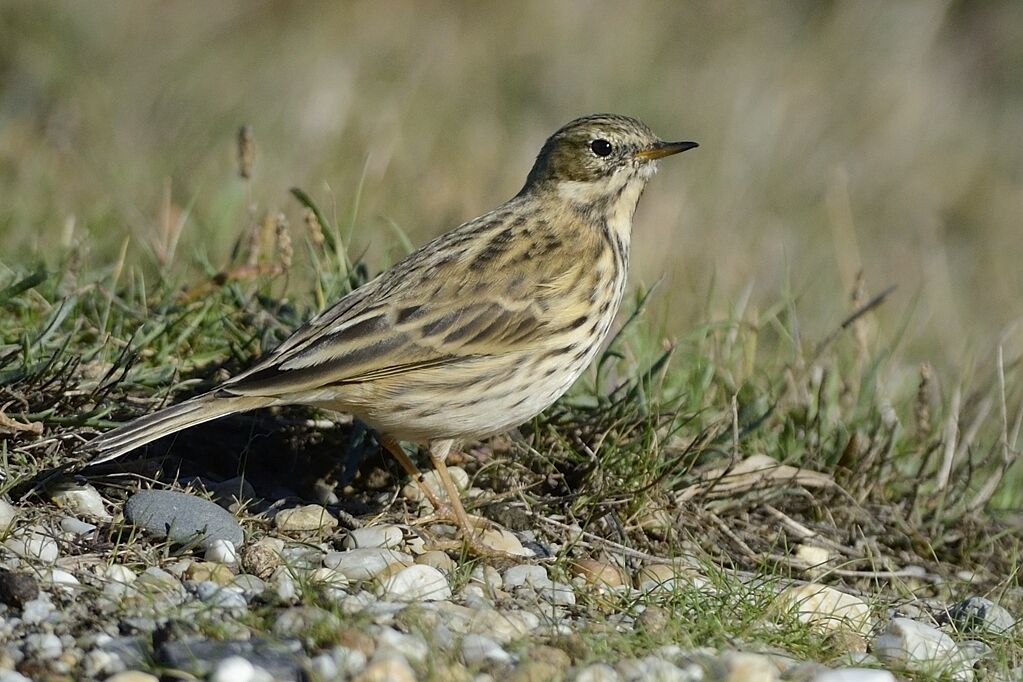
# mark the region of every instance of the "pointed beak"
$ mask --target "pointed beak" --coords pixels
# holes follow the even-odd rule
[[[650,146],[635,153],[635,158],[647,160],[654,160],[683,152],[698,146],[698,143],[689,141],[670,142],[658,141]]]

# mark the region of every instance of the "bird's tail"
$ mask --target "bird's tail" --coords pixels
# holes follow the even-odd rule
[[[86,444],[85,448],[93,454],[88,464],[97,464],[115,459],[150,442],[183,429],[216,419],[229,414],[251,410],[270,405],[275,399],[256,396],[234,396],[215,391],[199,396],[139,418],[105,433]]]

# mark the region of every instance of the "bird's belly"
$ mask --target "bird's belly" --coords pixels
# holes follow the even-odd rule
[[[580,355],[545,355],[541,353],[512,357],[494,358],[460,367],[441,367],[400,378],[364,386],[358,399],[330,407],[353,414],[373,428],[402,440],[422,443],[441,438],[465,439],[482,437],[504,431],[524,423],[551,405],[567,391],[589,363],[597,348]]]

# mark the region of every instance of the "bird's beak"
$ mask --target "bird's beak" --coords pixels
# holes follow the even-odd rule
[[[697,147],[698,143],[690,141],[669,142],[661,141],[657,141],[650,146],[635,153],[635,158],[646,160],[653,160],[658,159],[679,153]]]

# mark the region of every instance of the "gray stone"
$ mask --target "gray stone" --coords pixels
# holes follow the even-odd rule
[[[296,640],[282,641],[255,638],[246,640],[231,640],[221,641],[200,639],[188,641],[177,641],[165,642],[155,651],[157,663],[184,671],[197,677],[209,677],[221,661],[235,656],[243,658],[271,675],[273,679],[282,682],[297,682],[301,677],[301,646]]]
[[[195,496],[173,491],[147,490],[134,494],[124,506],[124,516],[132,523],[159,537],[166,537],[175,543],[186,544],[196,542],[205,549],[211,546],[217,540],[226,540],[240,547],[245,537],[242,528],[231,514],[213,502]]]
[[[508,568],[503,575],[503,589],[510,590],[527,585],[537,590],[547,589],[553,585],[553,581],[549,578],[546,570],[542,565],[520,564]]]
[[[483,635],[469,634],[462,640],[461,653],[463,661],[468,665],[482,664],[486,663],[509,664],[514,658],[495,641]]]
[[[26,636],[24,642],[24,647],[26,655],[31,659],[42,661],[52,660],[57,658],[63,653],[63,646],[60,638],[51,633],[37,633]]]
[[[843,668],[823,672],[814,677],[812,682],[896,682],[896,679],[890,671],[866,668]]]
[[[1011,613],[991,600],[977,596],[972,596],[954,605],[948,612],[949,618],[961,632],[1000,634],[1004,634],[1015,628],[1016,620]]]
[[[28,602],[34,600],[39,594],[39,584],[32,574],[25,572],[15,572],[0,568],[0,599],[3,603],[20,609]]]
[[[913,671],[934,675],[945,674],[960,682],[971,682],[975,676],[972,667],[949,636],[933,627],[907,618],[895,618],[890,621],[885,629],[872,643],[871,651],[884,662],[901,666]]]

